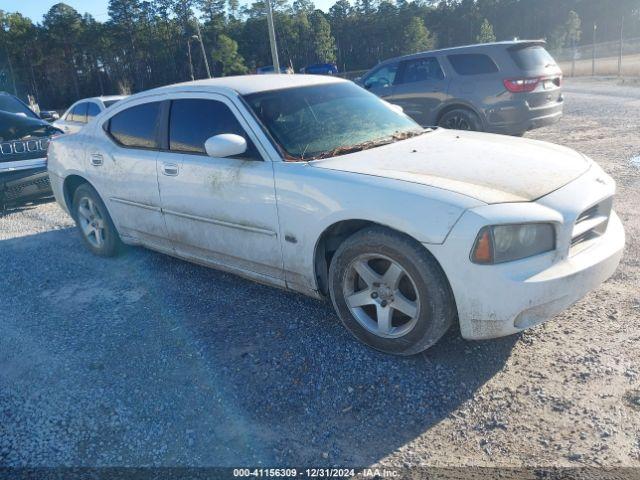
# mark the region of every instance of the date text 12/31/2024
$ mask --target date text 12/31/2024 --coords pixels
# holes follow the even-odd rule
[[[357,469],[349,468],[307,468],[303,469],[289,468],[241,468],[233,470],[233,476],[237,478],[262,477],[267,478],[340,478],[395,478],[399,476],[399,472],[390,469],[370,468]]]

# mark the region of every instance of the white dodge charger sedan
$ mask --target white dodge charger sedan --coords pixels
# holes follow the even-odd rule
[[[464,339],[484,339],[511,334],[540,323],[571,305],[613,274],[622,256],[625,239],[623,226],[612,208],[615,183],[594,161],[565,147],[535,141],[478,133],[422,128],[401,111],[350,82],[330,77],[295,75],[221,78],[168,86],[134,95],[106,110],[76,135],[63,135],[50,142],[48,166],[56,199],[75,219],[87,247],[97,255],[115,255],[122,243],[138,245],[316,297],[329,297],[343,323],[355,337],[378,350],[401,355],[416,354],[433,344],[457,321]]]

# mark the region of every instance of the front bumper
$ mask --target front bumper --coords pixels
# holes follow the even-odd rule
[[[37,167],[19,170],[0,171],[0,208],[5,205],[11,205],[25,201],[53,196],[46,167]]]
[[[606,231],[586,248],[575,254],[570,253],[571,234],[575,220],[587,208],[613,195],[616,186],[595,164],[591,170],[575,181],[537,201],[530,203],[489,205],[468,211],[456,225],[443,245],[428,247],[441,264],[450,282],[456,302],[462,336],[467,339],[487,339],[513,334],[543,322],[564,310],[597,287],[614,273],[621,259],[625,243],[624,229],[617,215],[612,210]],[[521,260],[498,265],[478,265],[471,262],[469,256],[473,240],[482,226],[486,225],[487,217],[499,223],[519,223],[539,220],[554,223],[557,231],[557,247],[555,251]]]

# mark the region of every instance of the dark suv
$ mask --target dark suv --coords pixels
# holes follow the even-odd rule
[[[21,201],[51,196],[52,194],[46,167],[46,157],[49,140],[51,136],[62,133],[60,130],[40,118],[17,98],[4,92],[0,92],[0,212],[8,205]]]
[[[561,119],[563,108],[562,83],[562,72],[546,49],[544,41],[510,41],[466,46],[420,53],[384,61],[365,74],[358,82],[367,89],[390,102],[403,107],[404,111],[424,127],[437,125],[447,128],[483,131],[516,135],[521,135],[528,130],[552,124]]]

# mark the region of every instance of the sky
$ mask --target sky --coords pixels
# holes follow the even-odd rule
[[[44,14],[55,4],[62,0],[0,0],[0,9],[11,12],[18,12],[36,22],[41,22]],[[73,7],[82,14],[86,12],[90,13],[97,20],[103,22],[108,20],[108,0],[64,0],[65,3]],[[316,7],[325,11],[336,2],[335,0],[314,0]],[[241,3],[249,3],[250,0],[241,0]]]

